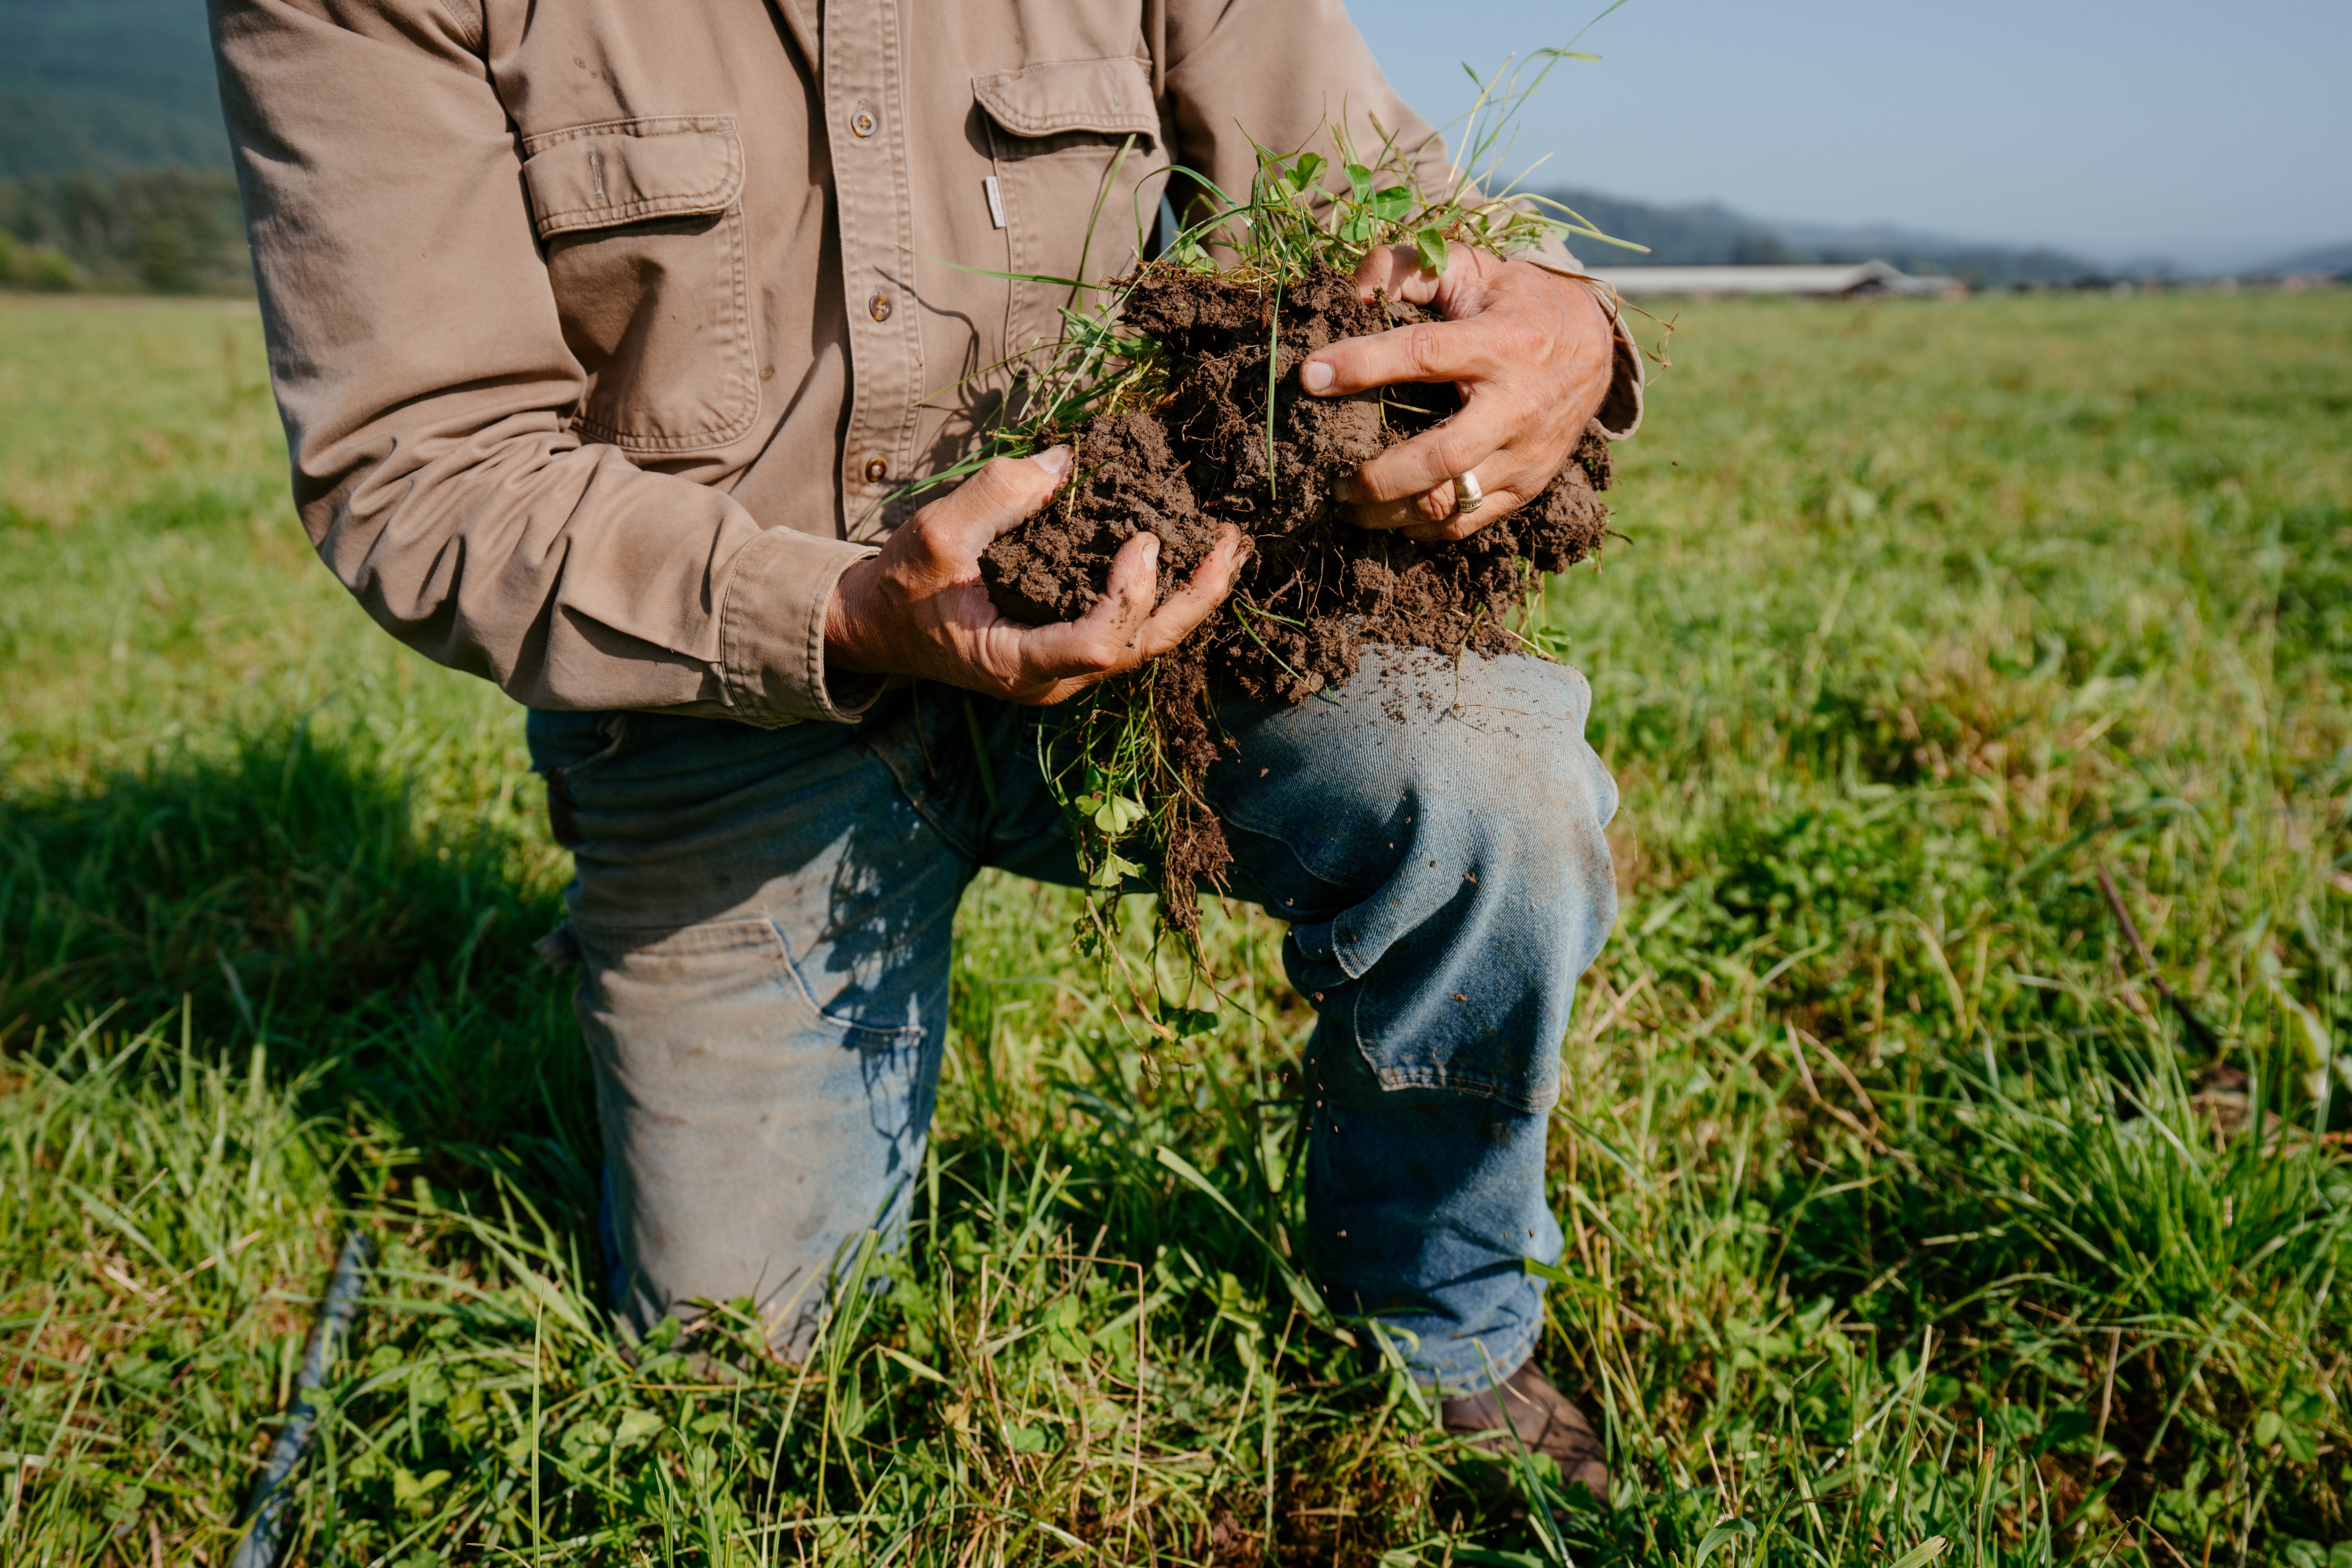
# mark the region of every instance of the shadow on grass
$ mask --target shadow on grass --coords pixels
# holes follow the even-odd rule
[[[454,827],[424,825],[410,789],[368,742],[288,723],[209,755],[186,751],[85,784],[0,797],[0,1047],[22,1052],[111,1008],[114,1026],[135,1028],[185,1009],[196,1035],[239,1057],[255,1041],[266,1046],[275,1073],[309,1076],[325,1109],[341,1110],[434,1171],[499,1163],[575,1215],[588,1212],[595,1145],[592,1088],[569,1008],[570,982],[548,971],[530,945],[562,916],[552,891],[530,885],[530,844],[471,816]]]
[[[483,1186],[493,1169],[583,1240],[591,1234],[601,1152],[590,1071],[570,1005],[575,973],[551,971],[531,945],[563,917],[543,844],[489,810],[449,812],[431,823],[402,766],[368,736],[287,723],[209,751],[184,750],[88,783],[0,796],[0,1052],[52,1058],[68,1036],[101,1016],[107,1032],[177,1034],[183,1013],[205,1054],[240,1065],[260,1043],[273,1080],[303,1084],[307,1112],[341,1117],[377,1170],[421,1170],[436,1185]],[[1153,1093],[1139,1055],[1070,1033],[1071,1055],[1000,1083],[988,1047],[995,1009],[1007,994],[1050,1000],[1059,983],[1045,976],[962,1002],[959,1069],[970,1103],[936,1130],[944,1209],[1003,1208],[1006,1184],[1033,1184],[1045,1165],[1066,1162],[1075,1173],[1052,1206],[1061,1221],[1096,1230],[1116,1255],[1150,1259],[1181,1239],[1219,1267],[1267,1275],[1258,1245],[1202,1204],[1176,1198],[1151,1150],[1233,1126],[1243,1208],[1263,1230],[1280,1223],[1281,1155],[1266,1153],[1267,1117],[1240,1079]],[[1080,1010],[1107,1026],[1110,1012],[1099,998]],[[1087,1111],[1077,1123],[1045,1106]]]

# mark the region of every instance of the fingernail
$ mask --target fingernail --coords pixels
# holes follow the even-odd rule
[[[1330,365],[1323,362],[1309,360],[1303,367],[1300,374],[1302,385],[1310,393],[1323,393],[1330,387],[1334,379],[1334,373]]]
[[[1057,482],[1067,476],[1073,465],[1073,450],[1066,444],[1053,447],[1034,455],[1033,460],[1046,471],[1050,477]]]

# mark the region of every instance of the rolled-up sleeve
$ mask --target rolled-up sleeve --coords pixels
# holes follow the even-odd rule
[[[584,442],[570,426],[586,376],[566,344],[522,184],[520,149],[486,68],[435,0],[342,5],[331,0],[210,0],[212,27],[300,517],[321,558],[381,625],[430,658],[487,678],[524,704],[555,709],[695,708],[764,723],[846,716],[824,688],[822,627],[835,579],[869,547],[761,523],[719,488],[638,468],[614,447]]]

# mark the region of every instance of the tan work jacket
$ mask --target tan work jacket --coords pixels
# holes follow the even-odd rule
[[[383,626],[436,660],[488,677],[522,703],[558,709],[676,708],[767,723],[847,716],[824,684],[824,611],[837,577],[910,509],[893,491],[966,452],[1014,382],[1011,357],[1056,335],[1070,290],[992,274],[1108,279],[1135,264],[1174,162],[1244,195],[1258,142],[1330,153],[1330,128],[1344,123],[1358,147],[1419,146],[1426,186],[1444,184],[1444,152],[1387,85],[1337,0],[210,0],[214,37],[301,518],[324,561]],[[1637,418],[1639,365],[1622,352],[1614,424]]]

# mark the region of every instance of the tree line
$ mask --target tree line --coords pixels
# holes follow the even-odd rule
[[[0,286],[47,291],[146,291],[164,294],[249,292],[251,277],[235,180],[226,171],[167,167],[102,176],[85,173],[0,179]]]

